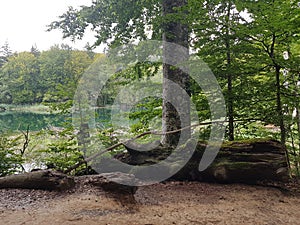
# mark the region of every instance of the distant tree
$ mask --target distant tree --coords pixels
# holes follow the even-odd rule
[[[95,53],[94,51],[93,53],[93,46],[91,46],[89,42],[84,46],[85,52],[86,50],[91,59],[93,59],[96,54]]]
[[[41,100],[40,95],[41,87],[40,89],[39,69],[39,65],[38,61],[34,55],[28,52],[23,52],[10,57],[6,64],[2,68],[2,81],[6,87],[6,91],[11,97],[11,103],[18,104],[22,104],[40,102]]]
[[[13,55],[13,53],[9,45],[8,41],[6,41],[2,47],[1,45],[0,52],[0,67],[1,67],[7,62],[9,57]]]
[[[68,111],[72,104],[74,94],[79,80],[85,71],[91,64],[96,56],[93,58],[91,58],[89,52],[85,51],[73,50],[67,45],[61,46],[53,46],[50,50],[42,52],[40,58],[39,57],[41,68],[41,78],[43,82],[43,86],[45,91],[43,101],[45,103],[50,103],[50,105],[53,109],[62,111],[63,112]]]
[[[38,49],[36,44],[35,44],[31,47],[30,52],[31,53],[36,57],[37,57],[41,54],[39,50]]]
[[[61,46],[55,45],[50,48],[50,50],[42,52],[39,58],[40,62],[40,68],[41,78],[43,82],[44,95],[43,100],[45,102],[57,102],[63,99],[56,99],[55,94],[57,91],[57,85],[65,85],[67,80],[71,79],[71,74],[65,70],[65,63],[70,60],[71,56],[71,49],[64,47],[63,50]]]

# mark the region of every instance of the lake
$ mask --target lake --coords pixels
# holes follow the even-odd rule
[[[28,125],[30,127],[30,131],[36,131],[44,129],[51,127],[63,127],[66,122],[72,122],[71,115],[50,114],[48,113],[37,113],[25,111],[6,111],[4,112],[0,112],[0,132],[22,130],[26,130]],[[100,108],[96,110],[96,123],[101,127],[105,127],[109,125],[111,116],[111,108]]]

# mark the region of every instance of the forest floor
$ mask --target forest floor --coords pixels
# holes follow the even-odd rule
[[[194,182],[167,182],[139,188],[132,199],[109,195],[100,189],[78,182],[73,191],[61,192],[34,190],[6,189],[0,190],[0,224],[7,225],[14,224],[18,225],[69,224],[79,225],[86,224],[90,225],[113,224],[148,224],[226,224],[230,225],[239,224],[252,224],[259,225],[266,224],[270,225],[291,224],[295,225],[300,224],[300,194],[294,191],[284,191],[278,188],[238,184],[214,184]]]

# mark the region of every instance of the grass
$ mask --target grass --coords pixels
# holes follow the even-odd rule
[[[25,112],[40,113],[44,114],[46,113],[50,113],[50,108],[47,106],[41,104],[25,105],[12,105],[0,104],[0,106],[4,107],[6,110],[7,111],[12,111]]]

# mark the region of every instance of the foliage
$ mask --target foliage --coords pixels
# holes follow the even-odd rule
[[[53,134],[58,135],[58,137],[56,141],[51,143],[46,146],[46,149],[40,150],[39,153],[45,156],[41,159],[41,163],[42,163],[48,167],[51,167],[57,169],[55,170],[63,171],[69,167],[77,163],[83,159],[83,154],[79,149],[78,147],[76,138],[72,129],[64,129],[64,130],[53,133]]]
[[[299,46],[299,9],[298,2],[286,0],[282,1],[277,0],[269,1],[230,1],[218,0],[208,1],[190,0],[185,7],[176,9],[171,13],[163,16],[159,10],[162,6],[158,1],[148,1],[138,2],[109,0],[111,1],[95,1],[90,7],[83,7],[78,10],[71,9],[50,25],[50,29],[61,29],[66,37],[81,37],[88,25],[93,25],[97,38],[95,45],[102,43],[109,43],[113,45],[127,43],[134,39],[139,40],[147,38],[160,39],[160,36],[147,36],[145,31],[146,25],[156,34],[161,34],[162,27],[169,21],[179,20],[183,23],[187,23],[190,31],[190,46],[197,54],[209,64],[217,78],[223,90],[228,108],[229,129],[227,138],[234,139],[233,132],[237,135],[237,138],[253,136],[270,135],[278,139],[278,134],[263,132],[264,125],[269,124],[280,127],[282,144],[290,140],[289,127],[293,120],[296,125],[296,119],[290,120],[293,111],[297,113],[298,106]],[[153,108],[149,102],[143,102],[142,110],[131,113],[132,118],[140,120],[133,130],[137,131],[146,130],[151,118]],[[196,87],[192,92],[192,99],[196,104],[201,120],[209,119],[209,106],[205,97]],[[138,71],[127,71],[127,79],[131,80],[140,75]],[[262,122],[263,126],[250,125],[249,120]],[[284,60],[282,54],[286,51],[290,55],[289,60]],[[289,71],[287,76],[283,77],[281,73],[284,69]],[[284,89],[283,84],[289,83],[288,88]],[[127,7],[125,11],[122,10],[125,3]],[[151,8],[155,10],[148,14]],[[123,80],[124,85],[128,82]]]
[[[0,68],[8,61],[9,57],[11,57],[13,54],[11,49],[10,48],[8,41],[6,41],[2,47],[1,45],[0,52]]]
[[[190,33],[189,46],[196,55],[207,63],[217,78],[226,100],[229,124],[226,139],[246,139],[256,137],[271,137],[279,140],[286,145],[289,151],[293,169],[300,175],[300,111],[299,107],[300,67],[300,27],[300,8],[297,0],[266,0],[262,1],[248,0],[243,1],[227,0],[191,0],[183,7],[176,7],[166,15],[162,8],[167,1],[147,0],[142,1],[116,0],[96,0],[89,6],[83,6],[79,9],[71,8],[48,26],[49,30],[60,29],[65,37],[81,38],[90,26],[93,30],[97,39],[93,46],[87,45],[88,51],[75,51],[66,46],[53,46],[49,51],[39,52],[34,46],[30,52],[12,54],[7,43],[2,47],[0,77],[0,103],[25,103],[42,102],[63,113],[68,113],[77,84],[85,69],[98,57],[103,57],[103,55],[95,55],[90,49],[105,42],[109,48],[123,44],[148,39],[161,39],[164,29],[174,21],[178,21],[187,26]],[[149,82],[152,78],[157,76],[162,65],[149,62],[139,62],[119,71],[107,82],[98,99],[98,106],[111,105],[119,92],[134,80]],[[151,129],[160,123],[162,100],[155,98],[146,98],[139,102],[129,114],[130,119],[136,122],[131,128],[131,132],[138,133]],[[53,158],[48,159],[65,168],[58,157],[65,155],[73,163],[81,157],[74,136],[58,134],[62,141],[50,146],[47,154],[53,154]],[[211,116],[207,98],[197,85],[191,81],[191,97],[196,106],[200,121],[209,120]],[[106,146],[115,143],[117,139],[112,130],[99,130],[99,137]],[[208,137],[210,127],[204,127],[201,132],[204,139]]]
[[[18,172],[22,171],[22,166],[23,160],[21,152],[19,150],[19,142],[22,136],[15,137],[11,138],[12,137],[9,138],[1,134],[0,139],[0,176],[4,176]]]
[[[8,103],[19,104],[25,103],[40,102],[40,97],[38,93],[40,92],[40,77],[38,77],[39,73],[39,67],[38,62],[34,55],[27,52],[23,52],[9,58],[7,63],[3,65],[2,72],[3,79],[2,80],[7,86],[7,91],[11,99]]]
[[[162,100],[154,97],[148,97],[138,104],[137,104],[132,112],[129,113],[129,118],[134,121],[137,121],[132,125],[131,126],[131,132],[137,134],[145,132],[145,131],[158,129],[161,125],[162,110],[161,106],[162,104]]]
[[[125,0],[120,1],[116,0],[99,0],[97,1],[93,1],[91,6],[83,6],[78,10],[70,7],[68,11],[59,17],[59,21],[52,22],[49,26],[49,30],[56,29],[62,30],[64,38],[70,37],[74,40],[76,38],[82,38],[86,29],[90,26],[92,27],[97,39],[93,46],[96,46],[105,43],[114,46],[130,42],[136,40],[143,40],[147,38],[150,32],[153,39],[160,39],[161,35],[161,26],[159,22],[161,13],[160,6],[160,1],[154,0],[135,1]]]
[[[92,54],[87,51],[72,50],[68,45],[56,46],[51,46],[51,49],[46,51],[40,52],[36,47],[32,47],[31,52],[22,52],[7,56],[6,61],[0,69],[0,102],[8,104],[24,104],[43,103],[48,104],[54,102],[58,103],[52,110],[63,110],[69,108],[72,104],[72,100],[78,81],[84,72],[93,62],[98,57],[102,54]]]

